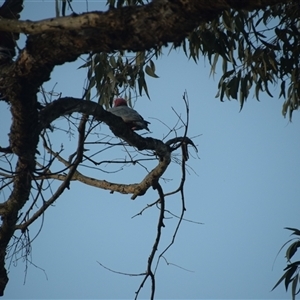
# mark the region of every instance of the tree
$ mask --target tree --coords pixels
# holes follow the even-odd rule
[[[157,165],[138,185],[113,184],[102,181],[97,183],[99,187],[113,191],[129,193],[135,198],[144,194],[151,185],[158,190],[161,214],[159,228],[163,227],[164,195],[159,180],[169,164],[171,153],[181,147],[183,167],[187,157],[187,145],[194,145],[187,135],[188,124],[181,120],[186,129],[183,136],[164,142],[151,138],[145,138],[124,127],[122,120],[105,111],[101,105],[109,107],[114,96],[123,93],[130,98],[131,91],[148,92],[145,75],[156,77],[153,57],[158,56],[166,43],[173,43],[174,47],[182,46],[188,56],[196,60],[201,53],[207,56],[214,72],[219,56],[223,59],[223,75],[219,83],[220,99],[227,97],[239,100],[242,108],[252,86],[255,86],[255,94],[258,99],[260,90],[269,93],[268,84],[281,80],[281,95],[287,98],[283,110],[284,115],[298,108],[299,91],[298,82],[299,32],[297,28],[299,13],[297,1],[216,1],[208,6],[206,1],[155,1],[144,5],[139,1],[128,2],[132,5],[123,7],[124,1],[109,1],[111,8],[107,13],[96,12],[35,22],[18,20],[22,2],[13,0],[5,2],[0,11],[1,47],[1,79],[0,88],[2,99],[10,105],[13,118],[8,145],[0,149],[5,159],[12,154],[17,161],[15,169],[7,159],[9,168],[3,176],[2,188],[11,188],[11,194],[0,207],[2,222],[0,241],[0,274],[2,295],[8,279],[4,263],[7,248],[16,230],[26,239],[27,228],[69,187],[71,179],[91,183],[78,170],[83,159],[88,159],[84,152],[84,142],[94,125],[89,123],[88,116],[93,116],[94,120],[106,123],[115,135],[121,139],[121,146],[128,146],[151,151],[153,157],[158,156]],[[43,103],[37,102],[37,93],[44,82],[48,80],[54,67],[74,60],[83,54],[90,54],[83,67],[88,68],[88,82],[83,100],[65,97],[52,101],[47,100]],[[50,123],[59,117],[71,115],[77,112],[82,114],[78,127],[78,147],[68,160],[52,150],[46,131],[53,130]],[[51,198],[42,199],[43,182],[50,178],[63,181]],[[23,213],[25,217],[19,218],[35,184],[36,193],[31,200],[33,205],[40,197],[43,201],[42,207],[32,215],[31,208]],[[271,17],[278,20],[279,25],[275,27],[275,38],[255,29],[261,23],[267,25]],[[26,46],[13,61],[16,40],[21,32],[27,34]],[[40,139],[49,155],[46,160],[38,161]],[[64,164],[65,169],[57,174],[51,171],[52,164],[57,160]],[[95,87],[99,98],[98,103],[91,101]],[[133,59],[126,58],[127,50],[137,53]],[[145,276],[154,279],[150,264]],[[286,93],[286,80],[290,83]],[[268,7],[263,13],[259,10]],[[228,64],[233,68],[228,71]],[[67,175],[62,172],[67,170]]]

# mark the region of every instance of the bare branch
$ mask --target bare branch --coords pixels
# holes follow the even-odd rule
[[[181,269],[188,272],[193,272],[195,271],[189,270],[178,265],[173,263],[170,263],[163,255],[162,257],[165,261],[167,265],[171,265]]]
[[[150,204],[146,204],[148,205],[145,207],[138,213],[131,217],[134,218],[137,216],[142,215],[145,210],[159,203],[160,199],[159,199],[154,202]]]
[[[77,155],[75,160],[71,167],[70,166],[69,172],[65,177],[65,179],[51,198],[43,203],[42,207],[35,213],[33,215],[29,220],[24,223],[20,225],[16,226],[16,229],[19,229],[24,232],[25,229],[44,213],[49,206],[53,204],[64,191],[67,188],[69,188],[70,182],[79,164],[81,163],[83,155],[83,149],[84,133],[85,125],[87,120],[86,116],[83,116],[82,118],[78,129],[79,133],[78,146],[77,151]]]
[[[192,223],[196,224],[201,225],[205,224],[203,222],[195,221],[183,218],[182,219],[183,221]],[[176,215],[170,211],[169,210],[165,210],[165,213],[167,213],[176,218],[179,219],[182,217],[177,215]],[[167,195],[166,193],[165,196]]]
[[[163,256],[174,243],[179,229],[182,221],[183,221],[184,214],[186,210],[185,206],[184,189],[184,185],[186,177],[186,172],[185,167],[186,161],[184,155],[184,153],[182,153],[182,176],[180,185],[179,190],[181,194],[181,201],[182,205],[181,214],[179,218],[179,220],[175,229],[174,232],[172,239],[168,246],[162,251],[158,258],[156,266],[155,271],[156,272],[160,260]]]
[[[155,295],[155,277],[152,268],[153,261],[161,238],[162,228],[165,226],[163,222],[164,218],[165,204],[164,194],[161,186],[158,181],[154,187],[157,191],[159,196],[160,202],[160,212],[157,227],[157,232],[155,240],[153,246],[152,245],[152,250],[148,259],[147,270],[147,272],[144,279],[140,285],[136,293],[135,299],[137,299],[139,293],[147,279],[150,275],[151,281],[151,294],[150,299],[153,300]]]
[[[6,148],[0,147],[0,152],[7,153],[5,154],[13,153],[11,148],[9,147],[4,147]]]
[[[116,271],[105,266],[101,263],[98,260],[97,262],[98,264],[105,269],[113,273],[120,274],[120,275],[133,276],[142,276],[147,274],[145,273],[128,273],[124,272]]]

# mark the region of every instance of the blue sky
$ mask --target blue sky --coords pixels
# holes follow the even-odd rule
[[[222,103],[216,98],[218,78],[222,75],[218,70],[215,78],[209,77],[210,69],[208,62],[201,58],[198,64],[188,60],[182,51],[173,51],[169,56],[166,48],[165,53],[156,63],[158,79],[147,78],[151,101],[145,95],[137,100],[134,107],[147,120],[151,122],[149,136],[162,139],[169,131],[158,119],[172,127],[178,119],[171,108],[184,115],[183,92],[187,91],[190,104],[190,121],[189,134],[198,148],[198,158],[192,148],[189,164],[192,169],[187,176],[185,188],[186,219],[204,223],[203,225],[187,222],[182,223],[175,243],[165,256],[168,261],[192,272],[161,262],[157,272],[157,299],[289,299],[290,295],[280,285],[275,291],[269,292],[281,275],[285,266],[284,253],[280,254],[274,264],[278,250],[289,237],[289,233],[283,227],[300,227],[298,214],[300,207],[299,200],[300,188],[297,182],[300,174],[299,149],[299,136],[300,115],[295,112],[292,124],[281,116],[282,99],[277,98],[279,88],[275,86],[274,99],[262,94],[260,103],[250,97],[240,113],[237,101],[226,101]],[[41,233],[32,243],[32,262],[46,272],[30,265],[24,285],[25,264],[20,260],[10,268],[9,281],[5,295],[5,299],[68,299],[73,298],[132,299],[143,277],[130,277],[114,274],[100,267],[97,261],[114,270],[131,273],[145,272],[148,257],[155,237],[158,212],[155,208],[149,209],[141,216],[131,219],[140,210],[157,199],[157,193],[150,189],[145,196],[132,201],[129,195],[114,194],[78,183],[72,183],[70,188],[45,214]],[[57,82],[55,90],[65,96],[81,97],[85,71],[76,69],[82,64],[81,60],[56,68],[45,88],[51,89]],[[138,182],[145,174],[145,170],[137,166],[131,166],[118,173],[108,175],[98,170],[86,170],[91,176],[116,182]],[[25,2],[25,8],[22,18],[36,20],[54,16],[54,4],[49,2]],[[161,182],[165,193],[176,187],[181,177],[179,165],[173,163],[163,177],[169,180]],[[66,157],[74,151],[76,143],[61,132],[55,132],[52,136],[56,148],[63,143]],[[177,223],[176,218],[166,219],[159,254],[170,241]],[[10,117],[4,104],[0,103],[1,120],[5,123],[0,134],[0,144],[6,146]],[[180,214],[180,196],[167,197],[166,207],[174,213]],[[103,10],[104,1],[89,3],[89,10]],[[123,149],[117,149],[108,154],[114,159],[125,156]],[[42,220],[41,218],[29,229],[32,237],[39,230]],[[73,8],[79,13],[85,10],[85,3],[74,1]],[[149,297],[150,287],[148,281],[141,293],[141,299]],[[108,127],[101,125],[98,132],[109,133]],[[65,126],[61,120],[53,123],[58,126]]]

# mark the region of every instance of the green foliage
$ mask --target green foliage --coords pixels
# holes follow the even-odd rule
[[[90,100],[93,94],[93,88],[96,88],[96,95],[98,98],[98,103],[105,106],[107,108],[111,106],[114,97],[120,95],[131,100],[132,94],[141,96],[145,92],[148,98],[150,98],[145,76],[145,72],[149,77],[158,78],[155,72],[155,65],[152,58],[160,56],[160,49],[153,50],[138,52],[134,54],[123,51],[119,51],[113,54],[109,54],[104,52],[91,55],[86,62],[80,68],[88,68],[87,81],[88,82],[85,95],[86,100]],[[140,0],[107,0],[107,5],[111,8],[117,8],[130,5],[144,5],[144,1]]]
[[[299,80],[300,74],[299,53],[300,37],[300,3],[293,2],[283,5],[278,5],[266,10],[250,12],[244,11],[224,11],[219,18],[200,26],[191,33],[187,40],[181,44],[187,56],[197,61],[201,54],[207,57],[211,66],[211,74],[214,74],[218,60],[222,59],[222,75],[219,82],[217,96],[222,102],[225,96],[229,99],[239,99],[241,110],[248,97],[252,87],[255,98],[259,100],[260,93],[264,92],[273,97],[270,91],[270,85],[279,84],[280,88],[279,96],[285,99],[282,111],[284,117],[288,114],[291,120],[293,111],[299,107],[300,91],[300,84]],[[189,53],[187,49],[187,42],[189,47]],[[227,69],[230,64],[230,70]]]
[[[107,3],[105,3],[111,7],[119,7],[133,5],[143,5],[144,3],[144,1],[142,0],[116,0],[118,1],[114,0],[107,0]]]
[[[285,257],[286,257],[288,263],[285,269],[284,268],[284,273],[274,286],[272,290],[273,290],[282,282],[284,282],[284,284],[287,291],[290,284],[291,284],[292,299],[295,300],[296,295],[299,293],[300,289],[297,290],[297,286],[300,280],[299,274],[300,266],[300,261],[291,262],[291,260],[294,255],[297,251],[300,246],[300,230],[299,230],[295,228],[290,228],[288,227],[284,229],[287,229],[293,231],[292,235],[294,235],[298,236],[297,238],[293,238],[288,241],[280,248],[279,253],[287,244],[291,243],[288,248],[287,248]]]
[[[71,5],[72,0],[55,0],[55,7],[56,17],[65,16],[67,8],[70,10],[74,13],[74,11]]]
[[[112,103],[114,97],[121,94],[130,99],[132,92],[135,94],[142,95],[144,91],[149,99],[149,94],[145,77],[145,73],[149,76],[156,78],[158,78],[155,72],[155,65],[152,59],[153,57],[158,55],[158,51],[146,51],[142,52],[138,52],[133,55],[125,52],[118,52],[113,54],[109,54],[104,52],[95,54],[89,57],[88,61],[80,68],[84,67],[88,69],[87,75],[88,83],[85,96],[86,100],[91,100],[92,88],[96,87],[96,94],[99,99],[98,102],[108,108]]]

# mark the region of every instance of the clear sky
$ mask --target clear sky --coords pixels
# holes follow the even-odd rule
[[[173,51],[169,56],[166,48],[165,53],[156,63],[158,79],[147,79],[151,100],[144,96],[139,98],[134,107],[150,123],[150,136],[162,139],[169,131],[158,119],[172,127],[178,119],[171,107],[184,116],[183,92],[187,91],[190,104],[190,124],[188,136],[192,137],[199,150],[198,158],[192,148],[185,188],[186,211],[185,219],[203,223],[203,225],[183,221],[175,243],[165,256],[168,261],[190,271],[184,270],[161,261],[157,273],[156,299],[290,299],[290,292],[286,293],[283,285],[271,292],[272,288],[282,274],[285,263],[283,251],[274,263],[278,250],[289,238],[289,233],[284,227],[299,227],[300,191],[298,180],[300,174],[299,147],[299,135],[300,115],[295,111],[292,124],[281,116],[282,99],[277,98],[279,88],[275,86],[274,99],[262,94],[260,103],[250,96],[241,113],[237,101],[221,102],[215,98],[220,70],[214,78],[209,77],[210,69],[208,62],[201,58],[198,64],[188,60],[182,51]],[[158,198],[156,192],[150,189],[145,196],[132,201],[129,195],[114,194],[78,183],[72,183],[71,188],[45,213],[42,231],[32,244],[32,261],[38,268],[30,264],[24,285],[25,265],[22,260],[12,264],[9,271],[9,280],[4,299],[69,299],[73,298],[132,299],[143,277],[131,277],[114,274],[100,267],[97,261],[114,270],[131,273],[144,273],[156,231],[158,210],[154,208],[146,210],[142,216],[130,218]],[[55,90],[65,96],[81,97],[85,71],[76,69],[83,63],[79,61],[56,68],[45,87],[51,89],[57,83]],[[89,171],[92,176],[117,182],[138,182],[145,174],[145,169],[132,165],[119,173],[108,175],[98,170]],[[54,16],[54,2],[26,1],[22,19],[37,20]],[[164,176],[167,180],[161,182],[165,192],[171,191],[180,182],[180,166],[173,162]],[[9,110],[1,102],[0,117],[1,122],[0,145],[6,146],[10,119]],[[56,131],[52,136],[55,145],[64,144],[66,158],[74,149],[75,142],[68,139],[64,133]],[[166,221],[159,254],[171,240],[177,220],[169,217]],[[180,195],[167,198],[166,207],[176,214],[180,213]],[[103,10],[105,1],[89,2],[89,10]],[[74,10],[78,13],[86,10],[86,2],[73,1]],[[41,225],[41,218],[30,229],[31,237],[35,236]],[[150,290],[148,281],[141,293],[141,298],[149,298]],[[111,153],[112,158],[125,157],[124,151],[117,149]],[[110,132],[105,125],[97,131]]]

